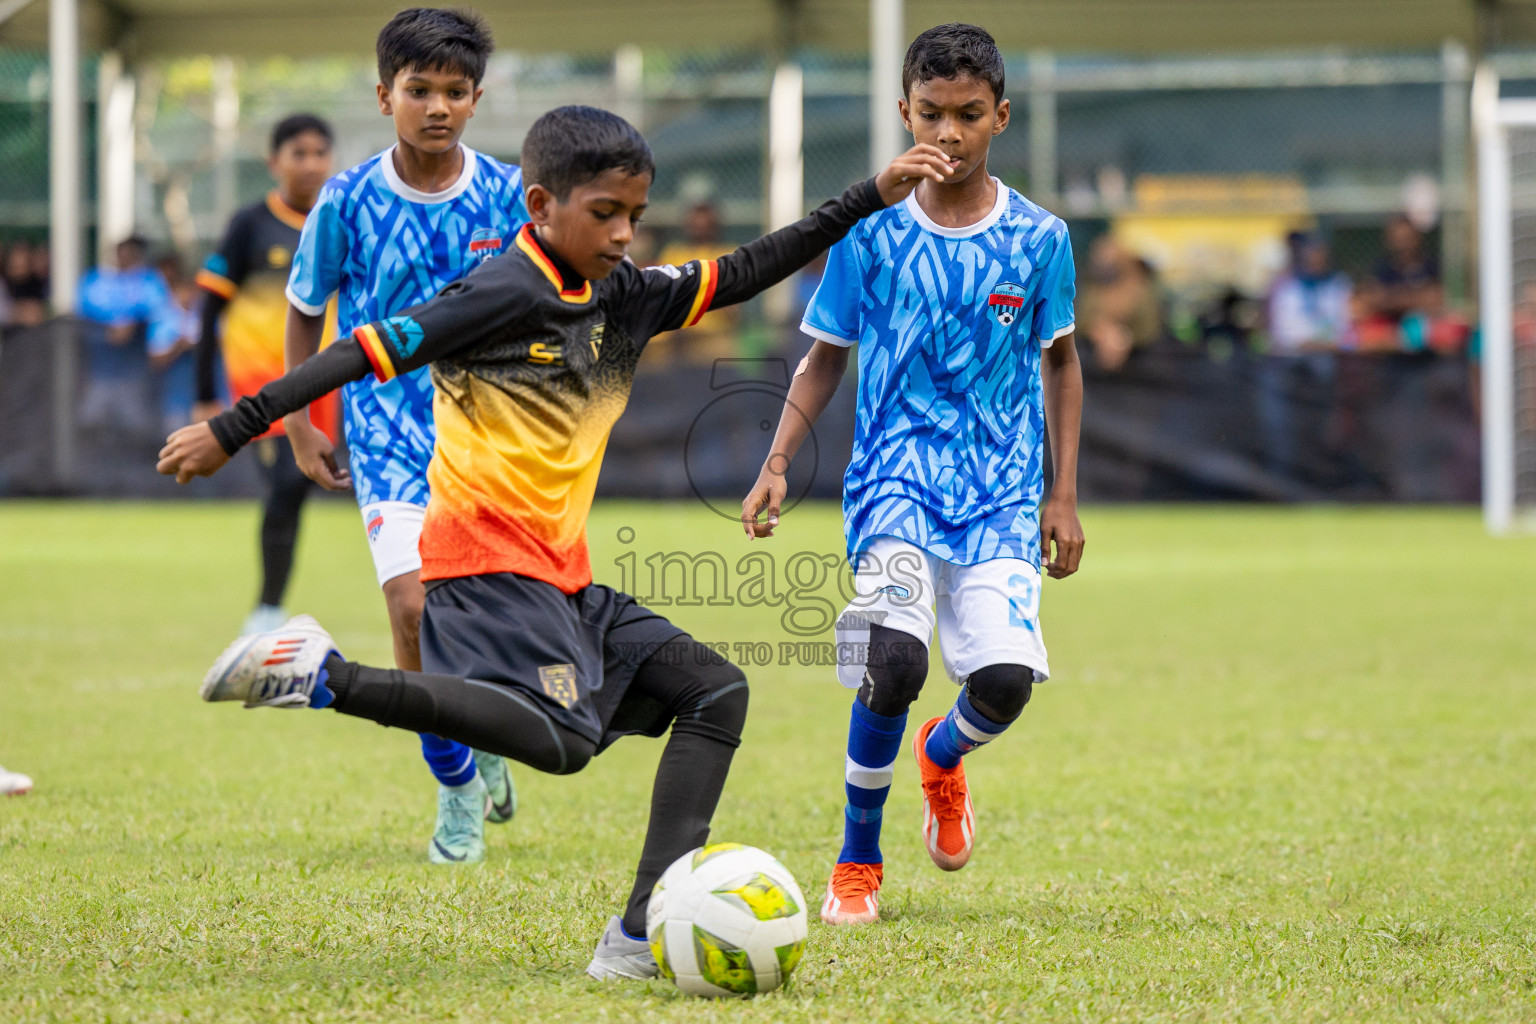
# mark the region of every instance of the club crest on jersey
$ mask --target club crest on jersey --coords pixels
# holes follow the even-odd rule
[[[987,301],[987,312],[989,317],[997,323],[1005,327],[1010,326],[1021,316],[1026,292],[1021,286],[1006,283],[997,285],[990,294]]]
[[[369,518],[366,525],[366,530],[370,543],[376,543],[378,539],[384,524],[384,520],[382,513],[375,511]]]
[[[546,695],[563,707],[568,708],[574,703],[578,697],[574,664],[567,663],[540,667],[539,672],[540,681]]]
[[[493,228],[483,228],[475,230],[471,235],[468,247],[469,255],[481,264],[499,253],[503,240],[497,230]]]

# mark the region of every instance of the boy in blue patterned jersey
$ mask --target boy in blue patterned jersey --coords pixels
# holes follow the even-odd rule
[[[288,286],[287,365],[296,367],[319,350],[327,301],[338,295],[338,326],[342,333],[421,303],[506,248],[526,221],[521,170],[471,150],[459,141],[478,100],[492,40],[483,19],[469,11],[413,8],[400,12],[381,31],[377,41],[379,110],[394,119],[398,143],[327,182],[304,226]],[[420,670],[419,627],[424,598],[418,545],[428,496],[427,469],[435,445],[431,379],[424,367],[382,383],[357,381],[343,388],[344,422],[351,472],[337,467],[331,442],[302,411],[284,418],[296,460],[306,475],[331,490],[354,488],[388,610],[398,668]],[[503,759],[433,735],[421,735],[423,754],[440,784],[438,822],[427,852],[434,863],[478,861],[484,856],[483,820],[507,821],[515,811],[515,793]]]
[[[952,711],[918,729],[913,743],[924,795],[922,834],[931,859],[943,870],[958,870],[972,855],[976,823],[960,758],[1006,731],[1049,671],[1038,618],[1042,562],[1053,579],[1076,572],[1084,542],[1076,508],[1076,469],[1083,385],[1073,337],[1074,269],[1066,225],[987,173],[989,141],[1009,124],[1003,63],[991,35],[975,26],[950,23],[920,34],[906,55],[900,113],[917,142],[939,146],[954,171],[942,181],[924,181],[905,201],[867,217],[830,251],[827,270],[801,326],[816,341],[797,371],[768,460],[742,508],[748,537],[773,535],[790,460],[839,385],[851,345],[859,343],[857,432],[843,496],[847,553],[854,570],[855,598],[840,621],[840,638],[867,659],[838,669],[843,684],[859,690],[851,715],[845,774],[845,837],[820,914],[829,925],[876,921],[883,866],[879,840],[882,813],[911,705],[928,675],[928,645],[937,626],[947,674],[962,687]],[[1044,505],[1043,446],[1049,423],[1055,483]]]

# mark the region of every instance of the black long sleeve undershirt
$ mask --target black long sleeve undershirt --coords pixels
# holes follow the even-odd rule
[[[373,371],[367,357],[356,338],[349,337],[338,340],[286,375],[265,385],[257,395],[243,398],[232,408],[209,420],[209,425],[224,451],[231,455],[264,432],[276,421],[303,408],[346,383],[364,378]]]
[[[219,338],[219,319],[228,305],[228,300],[218,294],[204,290],[200,321],[200,336],[195,352],[195,392],[197,402],[208,402],[217,400],[218,396],[215,369]]]
[[[828,201],[799,221],[746,243],[715,262],[719,278],[710,308],[718,308],[747,300],[789,277],[846,235],[859,220],[885,207],[873,177],[849,187],[841,196]]]

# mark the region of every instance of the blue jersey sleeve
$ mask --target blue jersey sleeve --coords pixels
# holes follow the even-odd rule
[[[349,232],[341,210],[344,198],[340,190],[327,186],[306,219],[292,264],[286,295],[293,306],[309,316],[323,315],[327,304],[341,284],[342,272],[349,247]]]
[[[147,334],[147,351],[152,356],[163,355],[173,350],[179,342],[185,340],[191,343],[197,341],[196,334],[189,331],[188,315],[172,300],[165,304],[150,323]]]
[[[826,268],[802,319],[801,330],[814,338],[842,347],[850,346],[859,340],[861,328],[860,317],[860,297],[863,292],[862,279],[861,248],[853,234],[838,241],[828,252]]]
[[[1075,267],[1068,234],[1063,226],[1056,238],[1056,250],[1042,268],[1042,281],[1034,317],[1034,334],[1043,347],[1047,347],[1058,338],[1072,332],[1075,327]]]
[[[514,233],[530,220],[526,207],[524,188],[520,172],[510,191],[507,204],[507,211]]]

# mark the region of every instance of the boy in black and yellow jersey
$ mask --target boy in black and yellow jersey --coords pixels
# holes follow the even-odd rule
[[[252,395],[285,372],[284,331],[288,305],[285,290],[304,222],[331,170],[332,130],[325,121],[311,114],[294,114],[280,121],[272,131],[268,165],[277,185],[265,198],[235,213],[221,242],[195,278],[205,294],[196,357],[196,420],[204,420],[220,411],[214,366],[220,347],[231,397],[236,400]],[[267,483],[260,537],[262,576],[257,603],[242,632],[246,635],[274,628],[287,618],[281,607],[292,567],[302,507],[312,485],[299,469],[281,421],[260,434],[258,453]],[[337,402],[332,398],[310,407],[311,420],[332,439],[337,438]],[[334,321],[328,326],[327,339],[334,335]]]
[[[908,195],[922,177],[940,181],[952,170],[937,147],[920,145],[803,220],[715,260],[641,270],[624,259],[655,171],[649,148],[636,130],[616,115],[583,106],[546,113],[530,130],[522,151],[530,221],[513,248],[404,314],[366,325],[226,414],[171,436],[158,469],[181,480],[215,471],[268,423],[345,381],[432,364],[438,441],[429,470],[431,494],[420,546],[428,595],[420,633],[424,673],[366,667],[342,658],[329,635],[308,616],[232,645],[210,670],[201,692],[207,700],[241,700],[248,706],[326,706],[374,722],[444,735],[555,774],[574,773],[621,735],[671,733],[657,769],[647,834],[628,903],[609,923],[587,972],[596,977],[651,977],[657,969],[642,937],[650,889],[671,861],[704,842],[747,712],[747,683],[739,669],[627,595],[592,581],[584,528],[608,434],[624,407],[640,352],[653,335],[689,324],[711,308],[741,302],[790,275],[843,236],[858,219]]]

